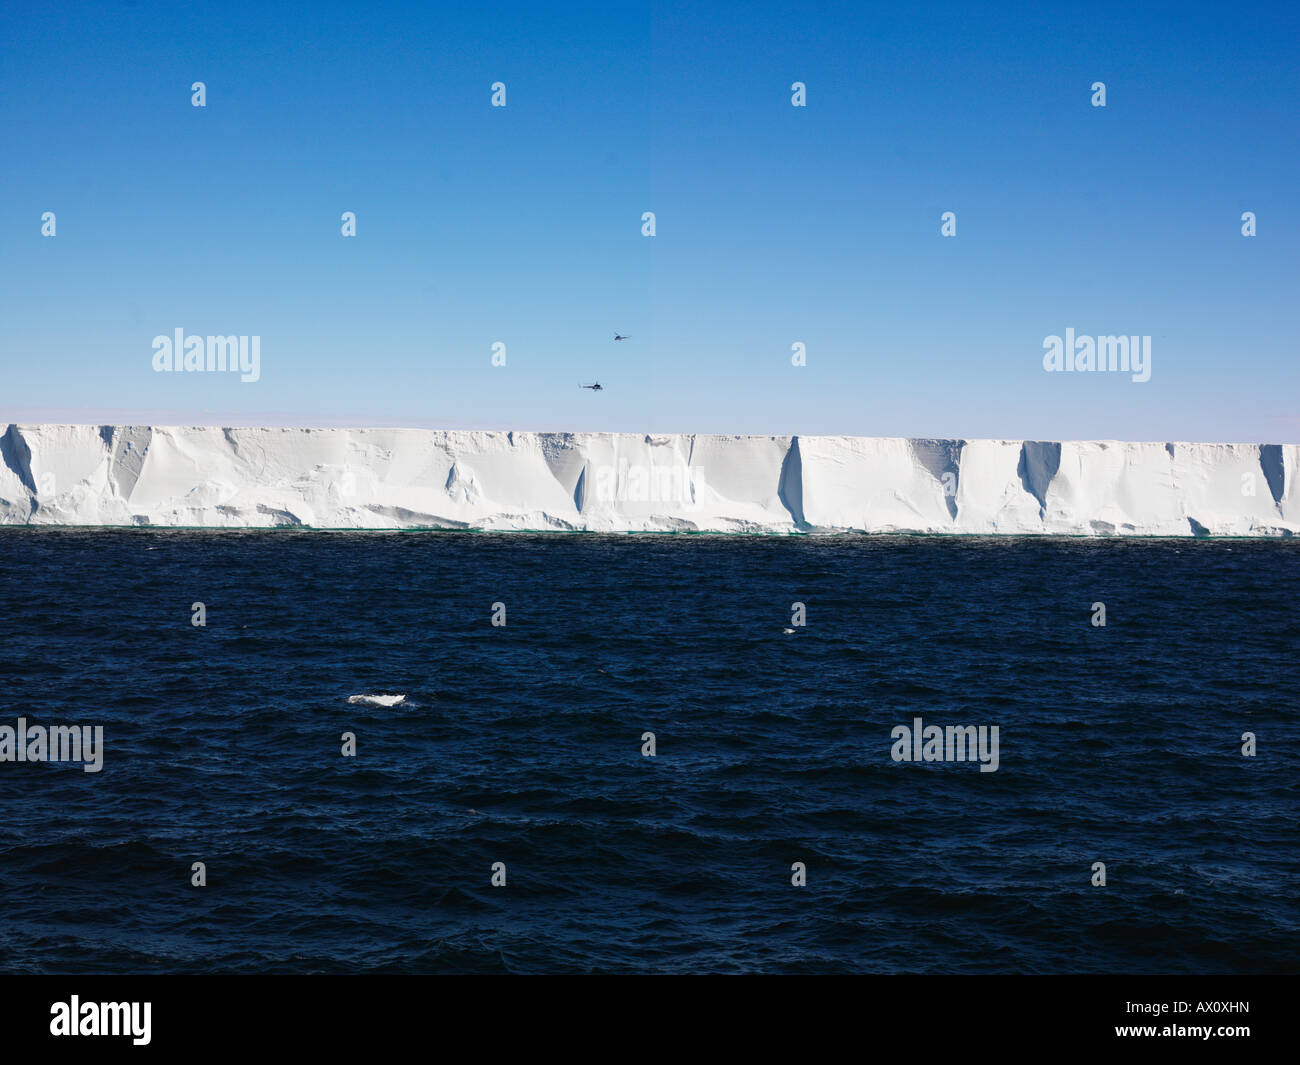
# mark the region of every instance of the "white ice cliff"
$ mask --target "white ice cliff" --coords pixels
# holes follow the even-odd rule
[[[1013,534],[1289,536],[1300,532],[1300,445],[949,440],[812,436],[782,437],[364,429],[234,428],[10,424],[0,436],[0,525],[211,527],[422,528],[521,530],[795,532],[841,531]]]

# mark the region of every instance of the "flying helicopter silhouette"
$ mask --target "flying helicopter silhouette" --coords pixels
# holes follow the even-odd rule
[[[596,383],[588,385],[584,384],[580,385],[581,388],[592,390],[594,392],[598,392],[604,390],[598,381]],[[614,337],[614,341],[622,341],[631,338],[628,336],[616,333]]]

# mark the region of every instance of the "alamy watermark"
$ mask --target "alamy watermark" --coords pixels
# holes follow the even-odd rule
[[[692,466],[683,463],[664,466],[653,466],[631,463],[624,460],[615,465],[602,465],[596,468],[595,485],[596,500],[603,503],[630,502],[674,503],[686,507],[698,506],[698,496],[705,485],[704,468],[698,465]]]
[[[133,1045],[148,1045],[151,1040],[151,1003],[81,1001],[78,995],[71,995],[69,1001],[58,1001],[51,1004],[49,1032],[53,1036],[94,1036],[131,1037]]]
[[[1140,383],[1148,381],[1151,375],[1151,336],[1076,336],[1074,328],[1067,328],[1064,339],[1058,335],[1049,335],[1043,339],[1043,369],[1049,372],[1116,372],[1131,373],[1132,381]]]
[[[103,764],[103,726],[28,725],[26,717],[19,717],[15,726],[0,725],[0,762],[82,762],[84,771],[90,773],[100,772]]]
[[[980,761],[980,773],[997,771],[999,764],[999,726],[953,726],[924,725],[921,717],[915,717],[911,726],[898,724],[891,731],[891,738],[895,741],[890,752],[893,762],[951,762]]]
[[[183,328],[177,328],[172,336],[157,335],[151,344],[154,350],[152,365],[155,372],[238,372],[242,382],[251,383],[260,380],[260,335],[248,336],[211,336],[185,335]]]

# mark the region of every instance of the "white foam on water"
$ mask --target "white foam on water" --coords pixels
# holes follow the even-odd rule
[[[349,704],[357,704],[390,707],[402,704],[406,699],[406,695],[402,694],[390,695],[368,694],[351,695],[347,700]]]

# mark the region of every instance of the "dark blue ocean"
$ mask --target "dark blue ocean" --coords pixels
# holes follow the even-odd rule
[[[1034,972],[1212,973],[1300,971],[1300,664],[1300,543],[1232,541],[644,536],[6,530],[0,532],[0,723],[103,725],[104,769],[88,774],[77,764],[0,762],[0,970],[7,972]],[[890,730],[913,721],[1000,727],[1000,768],[981,774],[976,763],[894,763]],[[351,694],[406,693],[400,707],[349,705]],[[788,634],[793,602],[806,603],[806,625]],[[191,887],[192,863],[206,863],[207,886]],[[1257,756],[1242,757],[1243,732],[1257,735]],[[792,863],[806,863],[807,886],[792,886]],[[356,734],[356,757],[341,756],[343,732]],[[642,733],[655,733],[657,756],[642,757]],[[1093,887],[1093,862],[1105,862],[1107,886]],[[192,603],[205,604],[207,627],[192,625]],[[1093,626],[1093,602],[1105,602],[1107,626]],[[506,886],[491,886],[495,862],[505,863]],[[505,603],[505,626],[492,626],[493,603]]]

